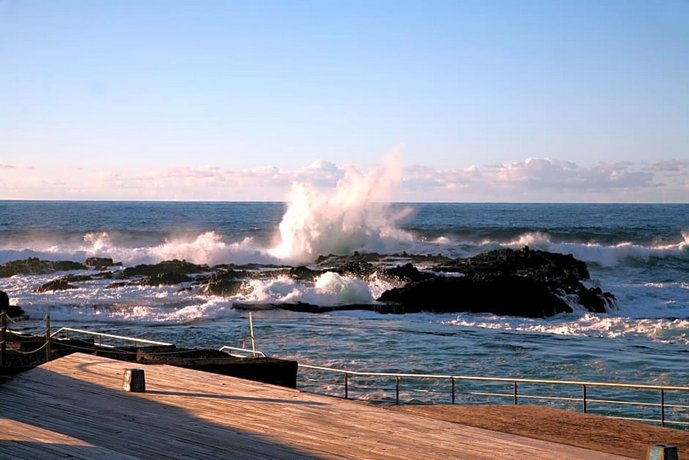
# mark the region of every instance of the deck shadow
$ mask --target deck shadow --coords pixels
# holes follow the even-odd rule
[[[91,458],[101,450],[111,451],[111,455],[124,457],[153,458],[186,456],[196,458],[302,458],[306,459],[319,458],[309,453],[240,427],[228,426],[203,419],[182,408],[144,398],[137,394],[121,391],[74,378],[43,368],[35,368],[4,384],[0,389],[0,419],[6,419],[73,438],[89,445],[69,445],[69,452],[78,457]],[[24,453],[28,447],[34,447],[37,455],[63,456],[65,446],[57,439],[50,442],[38,440],[25,441],[30,432],[20,439],[0,441],[0,457]],[[179,392],[179,396],[218,398],[218,395],[199,394]],[[293,402],[256,398],[256,402]],[[226,399],[255,400],[230,396]],[[163,395],[177,392],[151,392]]]

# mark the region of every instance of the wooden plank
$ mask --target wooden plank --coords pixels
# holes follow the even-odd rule
[[[236,458],[517,458],[546,459],[622,458],[588,450],[450,423],[363,404],[235,378],[162,365],[144,365],[147,392],[143,393],[122,392],[122,373],[133,364],[90,355],[74,354],[29,371],[0,387],[0,457],[35,451],[33,456],[70,455],[82,458],[97,456],[112,457],[132,455],[147,458],[171,456],[201,458],[231,457]]]

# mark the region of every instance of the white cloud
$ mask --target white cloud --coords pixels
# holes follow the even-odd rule
[[[689,162],[676,160],[642,164],[629,162],[580,165],[571,161],[546,158],[528,158],[523,161],[482,166],[470,165],[464,168],[437,169],[422,165],[411,165],[403,168],[403,179],[394,194],[395,199],[403,201],[557,201],[632,202],[656,201],[665,202],[689,202]],[[320,189],[336,187],[350,167],[339,166],[329,161],[317,161],[305,167],[285,170],[273,166],[236,170],[207,165],[194,167],[179,166],[141,171],[102,171],[86,168],[49,169],[38,166],[0,164],[4,173],[0,199],[104,199],[129,200],[285,200],[294,182],[308,183]]]
[[[678,201],[689,202],[677,174],[686,179],[687,163],[674,161],[647,165],[629,163],[602,163],[592,166],[582,166],[570,161],[545,158],[529,158],[523,161],[468,168],[461,170],[435,170],[421,166],[408,167],[405,183],[410,185],[413,191],[426,191],[422,200],[463,201]]]

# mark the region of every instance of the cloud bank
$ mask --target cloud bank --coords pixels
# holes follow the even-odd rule
[[[528,158],[522,161],[498,164],[442,169],[421,165],[408,165],[402,169],[403,179],[390,198],[395,201],[518,202],[689,202],[689,161],[671,160],[652,163],[603,163],[586,167],[571,161],[546,158]],[[135,170],[102,171],[88,168],[68,168],[57,170],[29,164],[0,164],[4,185],[0,191],[0,199],[129,200],[189,200],[216,201],[220,200],[285,201],[294,182],[307,183],[317,188],[331,188],[344,178],[348,167],[321,160],[304,167],[287,170],[271,166],[251,169],[236,170],[211,166],[179,166],[141,171]]]

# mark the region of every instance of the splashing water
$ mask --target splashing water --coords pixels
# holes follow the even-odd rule
[[[410,215],[410,209],[394,212],[389,205],[390,195],[393,189],[402,180],[402,168],[395,152],[386,158],[376,169],[367,174],[352,168],[346,169],[344,177],[338,182],[336,188],[328,194],[309,184],[301,183],[294,184],[288,208],[279,226],[279,243],[270,251],[273,255],[283,260],[300,263],[312,262],[317,256],[332,254],[347,255],[359,250],[372,251],[383,250],[395,242],[412,240],[412,236],[398,227],[402,220]]]

